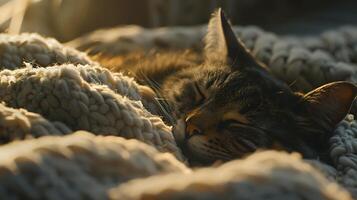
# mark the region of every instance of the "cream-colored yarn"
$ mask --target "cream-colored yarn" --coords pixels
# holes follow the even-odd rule
[[[160,118],[151,114],[145,109],[140,101],[135,101],[128,98],[115,92],[105,85],[89,83],[83,79],[77,67],[70,65],[57,66],[44,68],[33,68],[29,67],[12,71],[8,70],[4,70],[0,72],[0,100],[5,102],[10,106],[16,108],[24,108],[32,112],[38,113],[52,121],[59,121],[67,125],[73,130],[86,130],[96,134],[122,136],[128,138],[134,138],[155,146],[158,150],[166,152],[171,152],[180,159],[183,159],[179,149],[176,145],[170,127],[166,126]],[[89,70],[87,78],[91,72]]]
[[[68,66],[75,67],[79,71],[82,78],[89,83],[102,85],[106,85],[115,92],[121,94],[119,95],[125,96],[131,99],[131,100],[140,101],[143,103],[144,107],[154,114],[159,112],[160,107],[155,97],[146,97],[145,95],[141,95],[141,88],[145,87],[147,86],[142,86],[135,82],[133,78],[125,76],[121,73],[112,72],[96,64],[92,64],[90,65],[65,65]]]
[[[36,138],[41,136],[50,135],[63,135],[68,134],[72,132],[67,126],[60,122],[51,122],[44,118],[40,115],[36,113],[29,112],[26,110],[21,108],[19,109],[15,109],[7,107],[3,104],[0,103],[0,145],[14,140],[19,140],[31,138]]]
[[[30,62],[37,65],[42,66],[46,66],[58,63],[60,64],[64,63],[87,64],[94,63],[87,56],[86,54],[78,52],[78,51],[72,48],[63,46],[58,42],[54,39],[48,38],[44,38],[36,34],[31,34],[23,33],[25,34],[16,35],[0,34],[0,69],[14,69],[19,68],[24,66],[24,62]]]
[[[273,151],[256,153],[246,159],[233,161],[216,168],[210,168],[200,169],[190,174],[175,173],[164,175],[155,176],[143,179],[134,180],[118,187],[110,191],[110,199],[124,199],[128,200],[151,199],[161,200],[168,199],[172,200],[179,199],[193,199],[197,200],[204,199],[243,199],[266,200],[272,199],[291,200],[299,199],[314,200],[338,200],[352,200],[351,196],[344,190],[334,183],[330,182],[311,166],[303,162],[297,154],[290,155],[285,153]]]
[[[94,84],[105,85],[117,93],[118,93],[131,99],[137,101],[142,99],[139,92],[139,85],[135,82],[133,78],[124,75],[119,73],[112,72],[98,65],[78,65],[68,64],[62,66],[70,66],[71,68],[75,68],[79,71],[80,75],[83,79],[89,83]]]
[[[160,153],[153,148],[136,140],[127,140],[119,137],[109,136],[105,137],[101,136],[97,136],[81,131],[71,135],[58,137],[52,136],[47,136],[34,140],[29,140],[11,143],[0,147],[0,199],[71,199],[75,200],[82,199],[107,199],[107,190],[134,178],[151,176],[152,175],[173,172],[177,172],[185,174],[191,172],[185,166],[168,153]]]

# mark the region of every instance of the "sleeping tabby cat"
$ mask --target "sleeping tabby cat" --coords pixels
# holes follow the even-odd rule
[[[327,162],[328,146],[328,140],[332,136],[334,127],[343,119],[348,112],[355,97],[357,89],[353,84],[346,82],[336,82],[325,85],[306,94],[295,93],[283,82],[273,77],[265,66],[254,58],[234,34],[223,12],[219,9],[210,20],[208,33],[206,39],[205,58],[201,59],[200,55],[190,52],[182,52],[150,53],[145,55],[135,54],[122,58],[110,58],[103,56],[96,56],[97,60],[112,70],[124,72],[135,77],[137,81],[150,87],[142,90],[143,95],[153,95],[154,90],[163,105],[162,115],[167,122],[174,126],[175,135],[190,161],[204,164],[208,164],[218,160],[229,160],[242,157],[259,149],[280,149],[299,152],[306,158],[323,160]]]

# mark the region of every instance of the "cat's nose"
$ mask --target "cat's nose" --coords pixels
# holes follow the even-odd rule
[[[186,135],[189,137],[194,135],[198,135],[203,133],[202,130],[199,129],[199,127],[191,123],[187,124],[186,125]]]
[[[192,115],[192,116],[187,117],[185,121],[186,123],[186,127],[185,131],[186,133],[186,137],[188,138],[194,135],[196,135],[203,134],[203,133],[202,129],[198,126],[198,121],[194,119],[196,119],[197,118]]]
[[[195,117],[188,117],[186,120],[186,137],[190,137],[194,135],[198,135],[203,133],[199,126],[195,122]]]

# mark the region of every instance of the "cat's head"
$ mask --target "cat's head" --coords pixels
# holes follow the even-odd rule
[[[298,151],[306,158],[316,158],[326,153],[328,140],[331,136],[334,128],[346,115],[356,94],[356,87],[352,84],[345,82],[337,82],[325,85],[305,95],[295,93],[284,83],[273,77],[264,65],[258,62],[235,36],[230,25],[220,9],[213,16],[209,24],[208,34],[206,38],[206,52],[207,60],[204,65],[183,72],[172,87],[173,92],[171,100],[175,108],[178,120],[174,128],[175,135],[188,157],[193,161],[204,163],[209,163],[216,160],[228,160],[241,157],[260,149],[283,149],[289,151]]]

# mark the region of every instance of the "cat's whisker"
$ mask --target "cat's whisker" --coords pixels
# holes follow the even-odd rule
[[[157,103],[159,107],[159,108],[161,111],[164,116],[165,114],[165,116],[171,125],[174,124],[175,120],[174,119],[168,112],[165,108],[160,102],[161,101],[157,101]]]
[[[296,79],[290,83],[289,85],[290,89],[296,82],[297,84],[297,79]]]
[[[232,158],[231,154],[225,153],[218,150],[216,150],[213,148],[208,148],[204,150],[208,153],[211,153],[209,154],[205,154],[208,155],[215,160],[221,159],[222,160],[228,160],[232,159]]]
[[[165,108],[166,111],[172,113],[172,109],[170,107],[167,102],[168,102],[168,99],[161,97],[157,97],[155,98],[158,102],[162,102],[160,103],[162,107],[163,105],[163,108]],[[164,106],[163,104],[164,104],[166,105]]]
[[[206,143],[202,143],[199,145],[195,144],[191,144],[196,150],[200,150],[201,152],[199,153],[204,155],[204,156],[212,158],[214,160],[222,159],[223,160],[228,160],[232,159],[232,158],[231,154],[221,151],[214,146],[210,145]]]
[[[248,146],[240,141],[239,142],[235,140],[231,144],[232,149],[233,147],[232,152],[234,152],[234,154],[238,154],[237,153],[241,156],[249,152],[253,152],[255,149]]]
[[[153,89],[158,96],[156,99],[156,102],[161,112],[171,125],[174,124],[174,119],[170,113],[172,113],[172,109],[170,107],[167,103],[167,101],[165,98],[161,97],[160,90],[160,85],[155,81],[150,78],[143,73],[145,72],[140,71],[141,76],[145,79],[146,83]]]
[[[242,139],[240,141],[242,145],[243,145],[248,148],[246,149],[249,151],[253,151],[257,149],[257,146],[252,142],[248,140]]]
[[[160,90],[160,85],[155,81],[151,79],[141,70],[139,72],[141,76],[145,79],[145,81],[149,86],[155,90],[155,92],[161,91]]]
[[[157,99],[155,100],[163,101],[167,101],[167,99],[160,97],[158,97],[154,99]]]
[[[212,149],[218,152],[223,153],[227,155],[230,155],[231,152],[226,149],[221,147],[222,146],[216,146],[218,145],[213,146],[205,143],[206,144],[202,144],[209,149]]]

